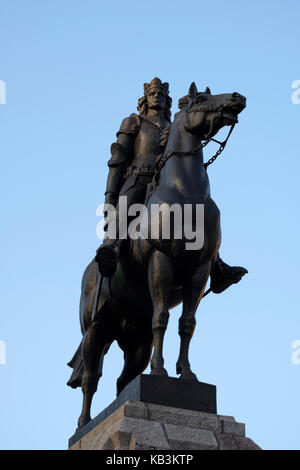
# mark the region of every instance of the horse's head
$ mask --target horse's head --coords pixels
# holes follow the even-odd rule
[[[197,88],[194,82],[190,85],[189,94],[179,100],[179,106],[186,114],[184,122],[185,128],[188,132],[198,134],[203,139],[211,138],[223,127],[227,125],[231,125],[238,122],[237,116],[246,106],[246,98],[238,93],[235,92],[226,94],[212,95],[209,88],[206,88],[205,92],[198,92]]]

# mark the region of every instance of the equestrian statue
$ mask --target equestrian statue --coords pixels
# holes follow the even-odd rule
[[[95,257],[87,267],[82,278],[80,305],[80,322],[83,338],[69,365],[74,370],[67,384],[73,388],[81,387],[83,394],[83,407],[78,422],[79,429],[90,421],[91,402],[101,376],[104,357],[115,340],[124,353],[124,366],[117,383],[117,395],[131,381],[145,370],[151,358],[151,375],[167,375],[163,357],[163,342],[169,316],[169,310],[182,302],[182,312],[179,322],[180,348],[176,368],[181,380],[198,380],[191,369],[188,356],[190,342],[196,325],[195,315],[199,302],[205,294],[205,287],[210,277],[210,291],[220,293],[240,280],[247,272],[246,268],[226,264],[219,256],[221,238],[219,209],[211,197],[207,167],[221,153],[238,119],[238,114],[246,107],[246,98],[237,92],[213,95],[208,87],[201,93],[193,82],[187,94],[179,100],[179,110],[171,124],[171,100],[168,84],[155,77],[150,83],[144,84],[144,96],[138,100],[138,114],[133,113],[122,121],[115,143],[111,147],[111,157],[108,162],[109,171],[105,195],[106,236]],[[187,205],[190,209],[193,229],[197,223],[197,207],[204,207],[201,226],[203,233],[201,245],[195,249],[186,249],[190,240],[185,235],[184,222],[182,218],[181,237],[174,236],[176,227],[173,218],[170,238],[163,237],[162,216],[152,217],[151,207],[170,208],[175,204],[184,211]],[[125,235],[123,213],[120,209],[121,196],[126,197],[127,207],[137,204],[144,204],[145,210],[140,219],[141,232],[147,227],[147,235],[154,228],[159,235],[155,237],[145,236],[129,239]],[[203,148],[212,141],[219,142],[220,148],[216,155],[204,164]],[[214,138],[223,126],[231,126],[227,140],[221,143]],[[111,238],[109,227],[112,212],[116,230]],[[127,225],[133,219],[128,216]]]

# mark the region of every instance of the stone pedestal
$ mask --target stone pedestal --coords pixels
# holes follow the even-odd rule
[[[78,431],[70,438],[69,445],[70,450],[256,450],[260,449],[253,441],[245,436],[245,424],[237,423],[233,417],[216,414],[216,391],[214,386],[197,382],[189,383],[166,377],[157,377],[142,375],[129,384],[112,404],[89,423]]]

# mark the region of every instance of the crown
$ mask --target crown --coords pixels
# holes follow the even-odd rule
[[[150,93],[153,89],[158,89],[166,95],[168,95],[169,91],[169,83],[165,82],[166,83],[162,83],[160,79],[156,77],[152,79],[150,83],[144,83],[144,94],[145,96]]]

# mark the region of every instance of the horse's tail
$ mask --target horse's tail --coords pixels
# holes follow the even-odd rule
[[[82,354],[82,340],[81,342],[72,358],[67,364],[69,367],[74,368],[70,378],[67,383],[67,385],[73,388],[81,387],[84,370],[84,364]],[[112,343],[107,343],[104,348],[102,357],[99,362],[99,375],[102,376],[103,359],[105,354],[107,353]]]
[[[67,383],[67,385],[73,388],[81,387],[82,378],[84,370],[84,367],[82,355],[81,351],[82,347],[82,340],[76,351],[74,355],[67,365],[72,368],[73,368],[73,371],[69,380]]]
[[[95,298],[98,275],[98,267],[94,260],[87,266],[87,267],[83,275],[81,288],[80,307],[80,322],[82,335],[84,336],[88,329],[92,321],[92,314]],[[82,346],[83,338],[72,358],[68,363],[68,367],[72,367],[73,371],[67,385],[73,388],[81,387],[82,379],[84,371],[84,364],[82,354]],[[100,297],[98,300],[98,305],[96,310],[99,315],[103,310],[109,297],[108,283],[104,282]],[[108,351],[108,346],[105,350],[104,354]]]

